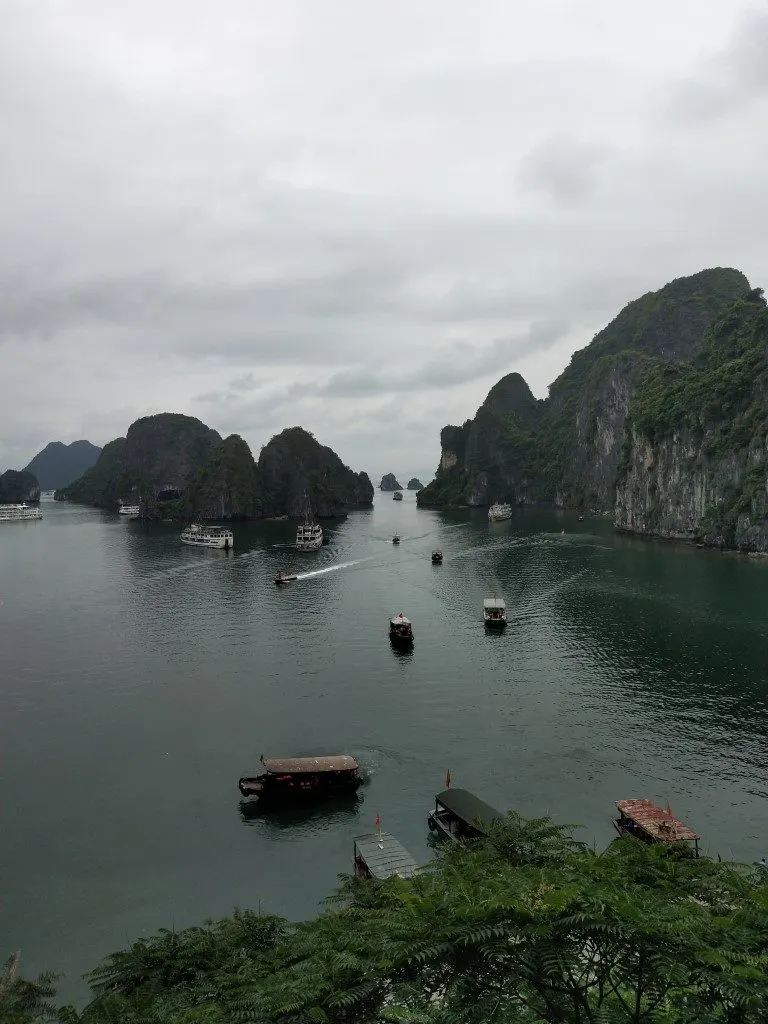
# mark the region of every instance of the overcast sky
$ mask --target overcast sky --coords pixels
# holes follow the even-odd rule
[[[730,0],[652,0],[632,5],[611,0],[306,0],[1,0],[0,28],[0,467],[20,467],[50,439],[110,441],[140,415],[161,411],[189,412],[223,433],[240,432],[255,451],[284,426],[302,424],[356,469],[431,477],[439,456],[439,429],[472,416],[493,383],[510,370],[520,370],[537,396],[625,302],[671,279],[715,264],[739,267],[755,285],[768,285],[768,6]]]

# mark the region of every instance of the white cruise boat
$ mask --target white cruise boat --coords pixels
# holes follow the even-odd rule
[[[180,538],[183,543],[193,546],[230,550],[234,548],[234,540],[232,531],[228,528],[209,526],[197,523],[193,523],[181,533]]]
[[[4,505],[0,505],[0,521],[12,521],[35,520],[42,519],[42,512],[39,506],[29,506],[26,504],[8,504]]]
[[[119,514],[131,518],[138,518],[140,513],[140,505],[128,505],[120,504],[118,511]]]
[[[488,518],[490,522],[495,522],[510,519],[512,516],[513,510],[511,505],[507,503],[500,503],[496,502],[490,507],[488,513]]]
[[[321,548],[323,541],[323,531],[321,526],[317,523],[313,521],[311,517],[307,516],[302,523],[298,526],[296,538],[296,550],[301,551],[315,551]]]

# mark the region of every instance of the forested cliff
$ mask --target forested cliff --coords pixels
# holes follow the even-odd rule
[[[441,458],[435,480],[416,496],[421,507],[483,506],[500,499],[520,504],[547,503],[568,507],[616,508],[616,525],[630,531],[695,539],[704,543],[764,550],[768,545],[766,522],[766,366],[765,307],[760,289],[752,290],[746,277],[736,269],[716,268],[677,280],[628,304],[587,347],[575,353],[566,369],[550,387],[548,399],[537,401],[520,375],[512,373],[495,385],[473,419],[441,431]]]

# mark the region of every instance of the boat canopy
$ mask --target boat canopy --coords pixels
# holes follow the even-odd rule
[[[506,608],[504,599],[493,597],[495,598],[488,598],[484,599],[483,606],[486,609],[499,609],[503,610]]]
[[[686,841],[698,841],[700,836],[691,828],[673,817],[670,810],[665,810],[646,798],[633,799],[616,801],[616,805],[620,813],[633,821],[650,836],[657,841],[665,842]]]
[[[474,824],[479,821],[486,825],[497,820],[505,820],[505,816],[499,811],[483,801],[467,790],[459,788],[452,788],[444,791],[436,796],[436,802],[467,824]]]
[[[261,758],[262,762],[268,773],[273,774],[294,774],[345,771],[353,771],[360,767],[356,759],[347,755],[335,755],[337,756],[282,758]]]
[[[397,839],[387,832],[369,834],[355,838],[355,856],[360,859],[373,877],[379,879],[385,879],[396,875],[405,878],[412,877],[418,870],[418,865]]]
[[[410,620],[401,612],[390,620],[393,625],[411,625]]]

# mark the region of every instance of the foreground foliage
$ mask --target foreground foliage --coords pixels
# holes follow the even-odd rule
[[[654,1024],[757,1024],[768,1019],[768,889],[749,868],[687,858],[681,854],[621,839],[599,857],[547,819],[527,821],[512,813],[487,842],[446,850],[416,878],[378,883],[346,879],[326,910],[312,921],[296,924],[248,912],[181,932],[163,931],[107,958],[90,977],[95,999],[80,1013],[65,1008],[57,1015],[62,1024],[217,1024],[234,1021],[294,1024],[316,1021],[328,1024],[492,1024],[562,1024],[630,1022]],[[14,1024],[44,1019],[32,1005],[28,1015],[0,1016]]]

